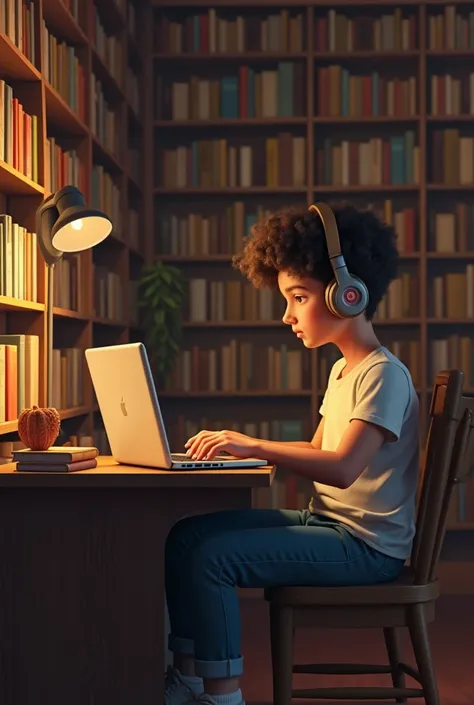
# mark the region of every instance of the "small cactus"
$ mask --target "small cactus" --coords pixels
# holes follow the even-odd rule
[[[59,435],[60,423],[60,417],[58,411],[54,408],[40,408],[35,405],[32,408],[24,409],[21,413],[18,420],[18,432],[21,440],[27,448],[37,451],[47,450],[54,442]]]

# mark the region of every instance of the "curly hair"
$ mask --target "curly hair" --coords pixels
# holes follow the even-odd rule
[[[278,291],[278,272],[283,271],[298,278],[311,277],[327,285],[334,279],[321,220],[316,212],[292,208],[288,208],[277,212],[251,226],[251,235],[246,242],[242,252],[232,258],[233,267],[238,270],[257,288],[270,288]],[[354,205],[344,203],[330,204],[336,218],[342,250],[349,272],[363,280],[369,292],[369,303],[364,315],[371,320],[390,283],[397,276],[398,255],[395,230],[379,219],[371,209],[357,209]]]

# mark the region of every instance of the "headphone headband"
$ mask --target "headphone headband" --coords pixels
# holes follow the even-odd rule
[[[317,213],[321,220],[327,246],[330,263],[334,273],[335,280],[326,287],[325,294],[325,300],[328,308],[335,315],[342,318],[348,318],[358,315],[364,311],[367,305],[369,297],[365,284],[358,278],[349,273],[342,253],[336,218],[329,204],[319,202],[310,206],[309,210]]]
[[[337,270],[341,269],[346,267],[345,261],[342,254],[338,229],[334,213],[330,206],[325,203],[319,202],[310,206],[308,210],[318,213],[322,222],[324,232],[330,261],[337,279]]]

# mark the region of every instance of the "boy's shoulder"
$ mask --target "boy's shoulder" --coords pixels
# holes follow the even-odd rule
[[[352,371],[351,375],[354,385],[358,384],[368,377],[387,377],[397,379],[402,383],[404,378],[409,386],[412,386],[412,380],[410,372],[403,362],[386,348],[386,347],[382,346],[375,350],[357,365]],[[330,381],[337,380],[345,365],[345,359],[342,357],[335,362],[331,370],[330,377]]]

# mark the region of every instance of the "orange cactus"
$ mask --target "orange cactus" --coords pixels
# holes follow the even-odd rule
[[[52,445],[58,436],[60,427],[60,417],[58,411],[54,408],[39,408],[35,405],[30,409],[24,409],[21,413],[18,420],[18,432],[21,440],[29,449],[39,451],[46,450]]]

